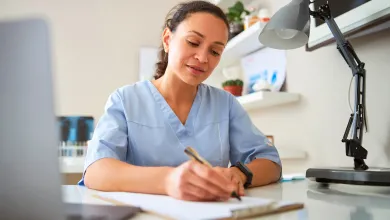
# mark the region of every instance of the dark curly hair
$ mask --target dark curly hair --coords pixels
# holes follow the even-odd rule
[[[207,1],[190,1],[188,2],[180,3],[171,9],[166,18],[165,23],[163,29],[168,28],[171,32],[175,32],[178,25],[183,21],[190,15],[194,13],[200,12],[204,12],[209,13],[223,20],[229,30],[229,24],[225,14],[222,9],[214,4]],[[162,44],[159,49],[159,53],[158,57],[159,61],[156,64],[156,70],[154,78],[157,79],[163,76],[167,67],[168,63],[168,55],[165,51]]]

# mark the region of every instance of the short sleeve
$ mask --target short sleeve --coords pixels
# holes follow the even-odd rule
[[[87,153],[84,165],[84,170],[82,178],[79,183],[80,185],[84,185],[84,176],[85,172],[90,165],[95,162],[103,158],[113,158],[118,160],[125,161],[128,147],[127,125],[123,107],[123,103],[120,94],[116,91],[111,94],[106,103],[104,112],[97,124],[93,135],[92,140],[89,141]]]
[[[278,152],[276,148],[268,139],[252,122],[247,113],[235,97],[231,96],[230,116],[229,131],[230,153],[230,161],[232,165],[239,161],[240,162],[246,164],[257,158],[262,158],[270,160],[281,166],[281,161]]]

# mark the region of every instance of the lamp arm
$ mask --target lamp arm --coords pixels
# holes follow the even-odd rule
[[[351,44],[345,39],[343,35],[331,14],[329,5],[327,3],[319,7],[318,11],[310,11],[310,13],[313,17],[321,19],[325,21],[333,35],[337,44],[337,48],[352,71],[353,76],[355,79],[355,100],[354,111],[351,115],[342,140],[346,145],[346,155],[354,158],[354,166],[355,170],[367,170],[368,168],[364,161],[367,156],[367,150],[362,146],[363,136],[363,127],[365,126],[367,131],[365,103],[365,79],[366,71],[364,68],[365,64],[358,58]],[[352,138],[348,140],[348,135],[350,131],[352,125]]]

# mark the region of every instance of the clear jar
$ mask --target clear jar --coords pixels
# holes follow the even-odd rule
[[[247,15],[249,16],[245,16],[244,21],[244,30],[248,29],[251,26],[259,21],[259,20],[258,16],[254,15]]]

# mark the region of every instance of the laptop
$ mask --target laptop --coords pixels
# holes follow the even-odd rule
[[[135,207],[85,204],[71,204],[63,201],[61,186],[62,182],[58,158],[59,128],[57,128],[54,104],[54,96],[49,29],[47,23],[40,19],[25,19],[0,21],[0,168],[0,215],[2,219],[111,219],[115,220],[132,218],[140,210]]]

